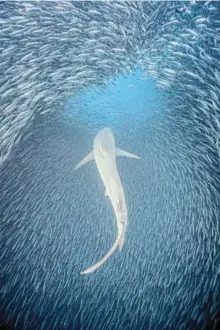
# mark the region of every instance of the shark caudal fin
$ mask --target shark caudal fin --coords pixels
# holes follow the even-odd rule
[[[107,260],[115,251],[118,247],[121,247],[121,241],[124,240],[124,229],[119,236],[118,234],[118,236],[115,242],[112,247],[102,259],[92,266],[81,272],[80,274],[87,274],[92,272],[99,268],[102,264],[104,264]]]
[[[116,154],[116,156],[122,156],[136,159],[140,159],[140,157],[133,154],[125,151],[121,149],[117,148],[115,148]]]
[[[121,238],[119,245],[119,250],[121,250],[123,246],[124,242],[124,234]]]
[[[78,163],[74,169],[75,170],[81,167],[87,163],[92,160],[94,160],[94,156],[93,151],[90,153]]]

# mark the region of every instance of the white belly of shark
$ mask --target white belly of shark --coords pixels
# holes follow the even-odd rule
[[[116,156],[123,156],[138,159],[140,159],[140,157],[115,147],[115,140],[112,131],[108,128],[104,128],[95,136],[93,147],[93,151],[86,156],[83,160],[78,163],[74,170],[79,168],[90,161],[95,160],[98,170],[104,184],[105,188],[105,196],[109,197],[111,201],[116,217],[118,230],[118,234],[116,240],[111,249],[107,252],[105,256],[95,264],[80,273],[82,274],[91,273],[101,266],[115,251],[118,247],[121,249],[123,245],[124,241],[124,237],[127,225],[127,210],[124,192],[119,175],[117,170],[116,163]]]

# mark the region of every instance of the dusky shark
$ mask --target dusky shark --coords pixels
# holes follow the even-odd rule
[[[111,129],[107,128],[103,128],[96,136],[94,140],[93,147],[93,151],[91,152],[81,161],[78,164],[74,169],[75,170],[92,160],[95,160],[98,170],[105,187],[105,196],[109,197],[113,207],[116,217],[117,222],[118,234],[115,242],[112,247],[102,259],[95,264],[85,270],[80,273],[85,274],[90,273],[94,271],[102,265],[115,251],[118,246],[121,251],[124,241],[124,237],[127,225],[127,210],[125,198],[123,189],[116,165],[116,156],[123,156],[138,159],[140,159],[140,157],[115,147],[115,140]]]

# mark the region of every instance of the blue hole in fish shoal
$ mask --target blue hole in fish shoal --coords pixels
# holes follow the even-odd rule
[[[63,119],[71,121],[73,119],[78,121],[83,125],[94,126],[99,122],[100,126],[117,126],[125,122],[129,118],[130,120],[141,121],[145,119],[151,119],[164,109],[165,103],[163,95],[156,86],[156,79],[142,72],[141,69],[137,69],[135,72],[125,76],[118,76],[117,78],[109,80],[109,81],[106,87],[92,88],[78,92],[66,102],[63,114]]]

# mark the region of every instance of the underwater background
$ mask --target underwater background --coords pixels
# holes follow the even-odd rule
[[[0,328],[5,329],[139,329],[217,329],[220,322],[220,7],[220,1],[10,1],[0,1],[0,268]],[[80,276],[81,271],[98,261],[111,248],[116,236],[115,216],[94,162],[89,163],[77,171],[73,170],[80,160],[92,150],[94,137],[104,126],[112,129],[118,147],[142,157],[139,161],[120,157],[116,160],[125,195],[128,212],[128,224],[123,249],[116,252],[103,266],[93,273]]]

